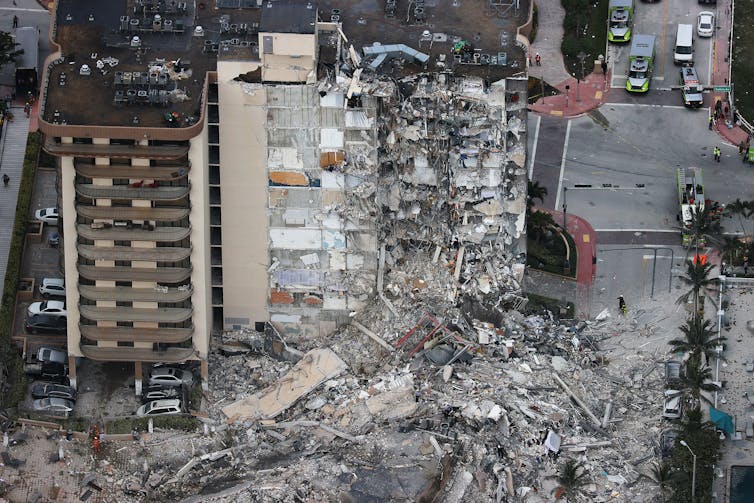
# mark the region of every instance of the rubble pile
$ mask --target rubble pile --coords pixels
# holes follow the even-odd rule
[[[643,474],[656,455],[661,422],[657,397],[661,395],[662,377],[655,354],[615,350],[616,327],[612,319],[568,326],[551,317],[526,316],[516,310],[463,312],[449,297],[439,299],[436,292],[447,292],[452,284],[448,268],[420,268],[406,259],[400,272],[393,268],[384,279],[394,312],[378,301],[354,317],[353,324],[322,340],[309,340],[295,348],[275,330],[231,332],[218,337],[211,360],[209,391],[205,393],[207,434],[205,444],[190,454],[177,449],[170,463],[163,464],[159,484],[150,487],[152,497],[192,501],[191,494],[203,494],[204,501],[318,501],[336,497],[353,500],[429,501],[438,494],[445,501],[553,501],[558,463],[567,457],[584,461],[591,479],[583,491],[590,501],[648,501],[657,489]],[[414,286],[418,280],[428,283],[426,289]]]

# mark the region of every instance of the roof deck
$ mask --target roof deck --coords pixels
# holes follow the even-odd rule
[[[202,102],[209,72],[215,71],[218,58],[259,61],[259,32],[263,30],[312,33],[315,12],[320,23],[320,77],[335,61],[337,33],[331,22],[342,22],[342,30],[358,54],[374,44],[411,48],[409,52],[385,55],[369,71],[399,76],[441,67],[438,63],[458,74],[473,75],[495,80],[524,71],[524,52],[515,44],[516,28],[527,20],[528,2],[489,0],[434,0],[418,7],[415,2],[396,1],[394,10],[383,0],[335,0],[315,1],[277,0],[260,8],[248,8],[256,2],[140,2],[136,0],[59,0],[52,29],[54,41],[61,49],[44,69],[40,126],[50,136],[185,140],[197,135],[202,126]],[[453,44],[462,40],[468,41],[467,52],[461,57],[452,55]],[[418,51],[429,56],[425,67],[414,58],[402,56]]]

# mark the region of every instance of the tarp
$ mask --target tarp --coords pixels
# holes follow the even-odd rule
[[[717,426],[721,430],[729,434],[734,434],[733,420],[732,416],[728,414],[718,410],[711,406],[709,408],[710,418],[711,422]]]

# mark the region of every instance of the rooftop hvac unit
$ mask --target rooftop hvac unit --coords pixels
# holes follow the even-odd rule
[[[131,18],[129,22],[131,30],[135,30],[138,29],[140,22],[140,20],[135,18]]]
[[[172,20],[166,19],[163,23],[163,30],[166,31],[172,31],[173,29],[173,22]]]
[[[194,29],[193,35],[197,37],[203,37],[205,34],[204,30],[202,26],[196,26]]]
[[[121,16],[120,19],[120,32],[124,32],[129,30],[129,23],[130,17],[128,16]]]
[[[139,37],[137,36],[132,37],[132,38],[130,43],[131,47],[140,47],[141,45],[141,41]]]

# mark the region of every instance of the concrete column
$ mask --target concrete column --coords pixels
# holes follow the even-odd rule
[[[142,366],[142,362],[138,361],[134,363],[135,367],[134,373],[135,377],[135,394],[139,397],[142,393],[142,372],[143,374]]]
[[[208,391],[208,363],[207,359],[201,359],[201,383],[203,391]]]
[[[76,368],[76,357],[70,354],[68,358],[69,368],[69,372],[68,376],[70,381],[70,385],[75,389],[77,389]]]

